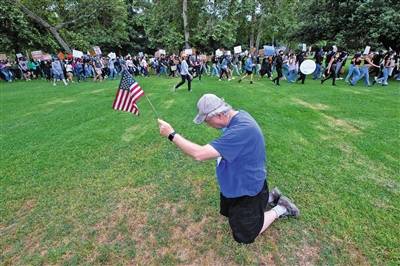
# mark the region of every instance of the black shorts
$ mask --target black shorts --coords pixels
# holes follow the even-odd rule
[[[246,70],[246,74],[249,75],[253,74],[253,71],[250,71]]]
[[[252,243],[259,234],[262,228],[264,221],[264,213],[266,208],[269,195],[267,183],[266,181],[263,188],[256,196],[244,196],[236,198],[227,198],[220,194],[220,214],[229,218],[229,222],[235,241],[246,244]]]

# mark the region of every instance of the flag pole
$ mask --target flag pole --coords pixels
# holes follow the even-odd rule
[[[158,119],[159,117],[159,116],[153,105],[147,96],[147,94],[144,94],[147,100],[151,106],[153,111],[155,114]]]

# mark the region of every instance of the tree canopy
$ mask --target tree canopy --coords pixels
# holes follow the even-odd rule
[[[6,0],[0,2],[0,42],[3,52],[15,52],[38,49],[54,52],[75,49],[85,51],[96,45],[107,51],[115,51],[124,53],[141,51],[148,52],[163,48],[170,52],[177,52],[187,46],[194,47],[205,52],[210,52],[220,47],[231,48],[236,45],[257,48],[269,43],[280,43],[296,48],[298,43],[317,44],[334,44],[345,49],[355,50],[369,44],[375,48],[385,48],[400,49],[400,2],[393,0],[340,0],[336,1],[320,0],[192,0],[119,0],[112,1],[102,0],[39,0],[35,1],[23,0]]]

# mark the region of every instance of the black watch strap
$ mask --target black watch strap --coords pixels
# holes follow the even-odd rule
[[[174,137],[176,133],[175,131],[173,132],[168,135],[168,139],[171,141],[173,141]]]

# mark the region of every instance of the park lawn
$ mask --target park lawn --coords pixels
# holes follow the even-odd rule
[[[193,81],[193,93],[188,93],[185,85],[174,94],[170,89],[179,79],[139,77],[139,82],[163,119],[172,124],[178,133],[197,143],[205,144],[219,135],[219,131],[191,123],[196,113],[196,102],[203,93],[216,93],[236,108],[248,111],[259,123],[266,138],[270,189],[277,186],[297,204],[301,211],[300,219],[284,219],[276,222],[251,245],[239,245],[232,239],[227,221],[219,215],[219,192],[214,173],[215,161],[197,163],[184,155],[167,140],[160,137],[154,114],[145,97],[139,101],[140,117],[110,109],[119,81],[75,83],[67,87],[60,84],[55,87],[44,81],[0,83],[1,142],[0,211],[0,265],[80,264],[115,265],[140,264],[261,265],[325,264],[356,265],[398,265],[400,261],[400,202],[399,153],[400,83],[394,81],[387,87],[364,87],[361,83],[353,88],[339,80],[334,88],[329,80],[323,84],[307,79],[305,85],[282,83],[279,89],[266,79],[254,83],[217,80],[209,77]]]

